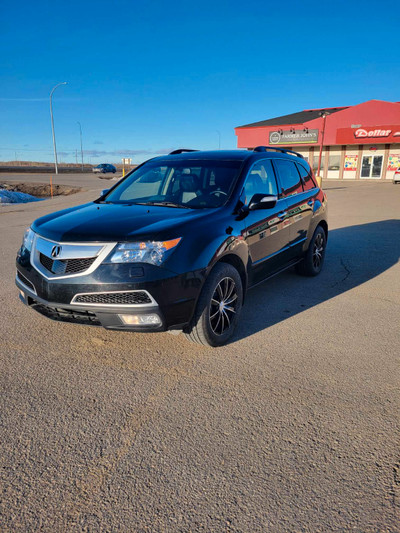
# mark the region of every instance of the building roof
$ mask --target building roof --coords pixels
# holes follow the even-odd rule
[[[322,112],[326,111],[330,114],[349,108],[347,107],[325,108],[319,109],[305,110],[298,112],[274,118],[237,127],[240,128],[247,128],[252,127],[289,125],[294,124],[302,124],[320,117]]]

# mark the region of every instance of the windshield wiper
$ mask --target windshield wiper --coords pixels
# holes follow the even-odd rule
[[[136,202],[136,205],[146,205],[161,206],[179,208],[192,209],[192,207],[185,205],[173,202],[167,201],[149,201],[147,202]]]

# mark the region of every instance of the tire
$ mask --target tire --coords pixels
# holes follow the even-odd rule
[[[233,334],[236,326],[239,320],[243,299],[243,288],[241,279],[237,270],[229,264],[225,263],[218,263],[211,272],[204,285],[197,304],[193,318],[188,328],[185,332],[186,337],[193,342],[214,347],[221,346],[225,344]],[[226,305],[221,305],[223,301]]]
[[[323,265],[325,256],[327,239],[324,229],[320,226],[318,226],[315,231],[303,261],[296,265],[297,273],[304,276],[316,276],[321,272]]]

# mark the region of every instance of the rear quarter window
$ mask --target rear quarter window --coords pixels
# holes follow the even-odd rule
[[[303,181],[304,191],[309,190],[315,188],[316,188],[316,184],[313,178],[311,168],[307,169],[306,167],[299,163],[296,164],[296,165],[299,171],[301,177]]]

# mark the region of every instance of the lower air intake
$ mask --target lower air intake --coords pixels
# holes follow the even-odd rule
[[[84,294],[75,296],[72,303],[76,303],[106,305],[140,305],[152,303],[152,300],[146,291],[135,291],[129,292],[102,293]]]
[[[36,293],[36,291],[34,285],[24,276],[17,270],[17,276],[20,281],[33,292]]]

